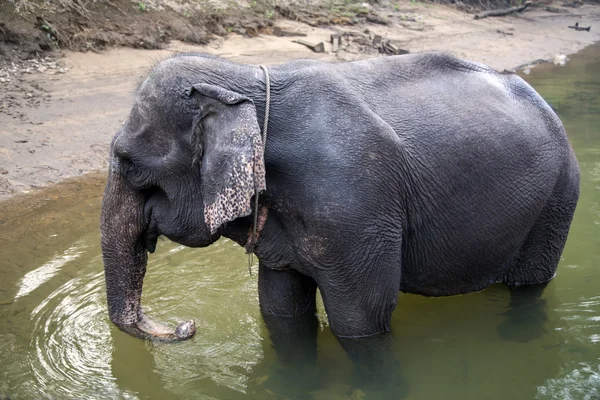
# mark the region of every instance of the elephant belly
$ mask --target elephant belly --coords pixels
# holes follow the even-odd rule
[[[554,190],[560,171],[553,158],[548,158],[547,154],[531,160],[499,151],[480,163],[475,163],[458,171],[435,169],[436,173],[420,181],[432,183],[422,189],[423,195],[417,195],[414,208],[410,211],[406,231],[401,283],[402,291],[433,296],[455,295],[481,290],[493,284],[505,282],[510,269],[522,267],[517,260],[526,240],[534,228],[539,231],[539,240],[546,242],[551,247],[563,240],[559,236],[548,239],[556,229],[552,220],[538,221]],[[555,271],[537,271],[542,265],[527,266],[517,274],[521,282],[538,282]],[[490,159],[495,163],[495,168],[487,165]],[[511,162],[523,168],[511,167]],[[557,267],[548,264],[548,270]]]
[[[436,240],[423,240],[406,247],[402,270],[401,287],[401,292],[433,296],[448,296],[473,292],[481,290],[491,285],[502,282],[512,262],[518,254],[526,233],[515,234],[513,238],[505,238],[498,240],[474,236],[462,236],[460,240],[450,240],[443,242]]]
[[[449,263],[444,265],[437,264],[433,265],[422,264],[418,265],[418,269],[437,270],[443,271],[431,276],[428,274],[413,275],[405,274],[401,281],[400,291],[406,293],[417,294],[435,297],[450,296],[469,293],[479,291],[497,283],[502,283],[501,275],[498,270],[502,271],[502,268],[493,267],[478,265],[471,265],[466,268],[464,264],[454,264]]]

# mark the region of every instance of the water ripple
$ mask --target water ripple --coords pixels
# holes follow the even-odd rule
[[[600,398],[600,365],[592,365],[589,363],[581,363],[578,368],[568,373],[564,377],[553,379],[549,379],[545,385],[538,387],[538,392],[536,398],[540,400],[546,399],[567,400],[596,400]]]
[[[563,303],[556,311],[562,315],[561,319],[567,322],[568,326],[565,329],[581,342],[595,344],[600,342],[600,328],[598,324],[600,320],[600,295],[587,298],[582,298],[579,302]]]
[[[32,351],[29,355],[30,368],[37,383],[38,390],[43,397],[56,398],[78,398],[82,396],[86,398],[136,398],[131,394],[118,390],[111,372],[112,343],[106,313],[104,294],[104,275],[100,272],[69,280],[49,296],[30,313],[34,324],[31,342]]]
[[[78,258],[82,254],[82,250],[85,248],[79,240],[71,246],[61,255],[54,258],[40,267],[25,274],[20,284],[19,290],[15,296],[15,300],[27,295],[45,283],[58,273],[65,264]]]

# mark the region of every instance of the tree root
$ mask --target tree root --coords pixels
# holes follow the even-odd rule
[[[518,12],[522,12],[531,5],[531,2],[527,2],[523,5],[518,7],[513,7],[506,9],[501,9],[486,11],[478,14],[474,16],[474,19],[482,19],[493,16],[503,16]]]

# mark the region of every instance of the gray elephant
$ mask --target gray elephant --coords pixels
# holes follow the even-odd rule
[[[102,207],[101,232],[110,319],[122,330],[141,338],[169,341],[182,340],[194,335],[195,327],[187,322],[173,329],[152,321],[141,311],[140,300],[148,252],[153,252],[159,235],[186,246],[204,248],[224,236],[253,251],[259,259],[259,297],[261,311],[269,327],[290,324],[293,331],[316,332],[315,292],[320,289],[332,331],[346,345],[388,332],[399,291],[430,296],[447,296],[478,291],[498,282],[513,288],[533,288],[536,295],[555,275],[579,195],[579,167],[560,120],[539,95],[515,74],[500,74],[483,65],[436,53],[387,57],[347,63],[331,63],[303,60],[264,69],[205,55],[184,54],[159,62],[139,88],[131,114],[111,144],[109,176]],[[262,131],[268,122],[265,142]]]

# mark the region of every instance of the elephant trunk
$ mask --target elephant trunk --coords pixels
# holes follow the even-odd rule
[[[101,244],[104,264],[109,317],[121,330],[139,338],[170,342],[182,340],[192,337],[195,333],[196,329],[193,321],[183,322],[174,330],[151,320],[142,313],[141,306],[141,299],[143,280],[146,271],[147,251],[144,245],[143,235],[148,223],[144,214],[144,195],[130,188],[119,173],[111,171],[105,190],[101,215]]]

